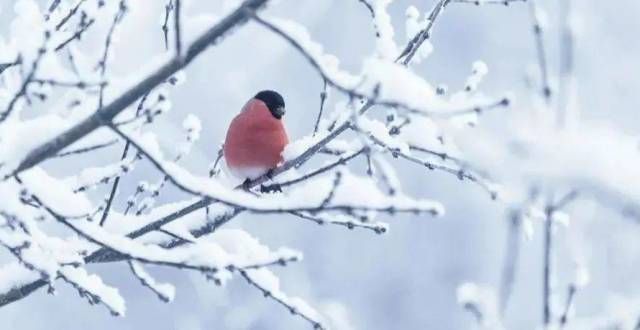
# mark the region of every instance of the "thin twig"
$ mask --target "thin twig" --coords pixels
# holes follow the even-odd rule
[[[331,219],[326,219],[318,216],[307,214],[300,212],[288,212],[291,214],[301,219],[307,220],[315,223],[319,225],[330,224],[334,225],[343,226],[351,230],[355,228],[361,228],[370,230],[378,234],[382,234],[386,232],[387,228],[386,224],[378,222],[366,222],[357,220],[343,221],[338,221]]]
[[[115,139],[102,143],[86,147],[84,147],[67,151],[61,152],[55,156],[59,158],[74,155],[82,154],[93,151],[108,147],[118,143],[121,140]]]
[[[168,23],[171,11],[173,10],[173,0],[169,0],[169,1],[165,6],[165,15],[164,22],[161,28],[163,32],[165,46],[165,50],[169,50],[168,32],[169,30]]]
[[[60,22],[55,26],[56,31],[59,31],[67,22],[70,19],[77,13],[80,7],[86,0],[79,0],[73,8],[68,12],[66,16],[62,18]]]
[[[506,242],[505,255],[503,265],[500,289],[500,311],[501,315],[504,315],[513,289],[520,250],[520,235],[521,221],[522,221],[520,212],[515,210],[509,213],[509,225]]]
[[[109,28],[105,41],[105,46],[103,50],[102,56],[97,66],[100,74],[101,79],[104,80],[106,72],[109,50],[111,45],[114,32],[117,25],[121,22],[125,15],[127,10],[126,4],[124,0],[121,0],[117,11]],[[99,92],[98,107],[102,109],[104,98],[105,86],[101,86]]]
[[[104,211],[99,222],[100,226],[103,226],[107,219],[114,199],[118,188],[121,176],[117,176],[114,181],[112,185],[110,193],[106,203]],[[136,113],[139,113],[144,108],[144,104],[149,94],[150,93],[146,93],[141,99],[137,107]],[[121,161],[127,157],[131,142],[127,140],[124,147],[122,152]]]
[[[568,118],[570,99],[572,97],[571,93],[574,83],[573,77],[574,73],[574,67],[575,45],[573,28],[571,27],[572,0],[564,0],[559,2],[560,9],[559,12],[560,26],[562,29],[561,34],[560,51],[559,88],[558,86],[557,105],[558,109],[557,113],[559,126],[564,127]]]
[[[21,62],[21,57],[18,57],[15,61],[7,63],[0,63],[0,74],[1,74],[7,69],[20,64]]]
[[[180,0],[175,0],[174,17],[174,23],[175,43],[175,47],[177,56],[181,56],[182,54],[181,36],[180,15]]]
[[[550,85],[549,75],[549,71],[546,54],[543,31],[538,15],[539,10],[536,4],[536,0],[528,0],[529,4],[530,14],[533,25],[533,29],[538,63],[539,71],[540,69],[542,87],[541,92],[546,105],[550,107],[552,93]]]
[[[90,20],[86,22],[82,22],[82,23],[78,29],[71,36],[54,48],[54,51],[58,52],[59,51],[65,48],[68,44],[77,39],[77,40],[81,39],[82,36],[84,32],[85,32],[92,26],[95,21],[94,19],[90,19]]]
[[[559,328],[562,329],[567,323],[568,319],[568,315],[571,309],[576,291],[577,291],[577,289],[576,285],[572,284],[571,283],[568,290],[567,299],[563,313],[560,318],[559,323]]]
[[[57,7],[58,7],[61,2],[61,0],[53,0],[51,4],[48,9],[48,13],[50,14],[54,11],[55,11]]]
[[[29,71],[26,77],[24,78],[21,86],[17,93],[12,98],[7,106],[6,110],[0,113],[0,123],[3,123],[11,114],[16,108],[16,104],[20,99],[22,97],[26,95],[28,86],[32,83],[39,66],[41,60],[46,51],[44,44],[38,51],[37,56],[32,63]],[[17,62],[22,62],[22,58],[18,58]]]
[[[357,0],[361,3],[366,7],[373,19],[374,16],[375,18],[375,12],[372,5],[366,0]]]
[[[326,329],[320,322],[307,315],[282,299],[276,295],[268,289],[252,279],[250,275],[244,270],[239,270],[239,273],[245,278],[248,283],[262,292],[265,297],[273,300],[289,310],[293,315],[296,315],[302,318],[311,324],[315,330],[322,330]]]
[[[397,62],[404,58],[405,59],[401,61],[403,65],[407,66],[422,44],[431,37],[431,32],[434,26],[437,19],[446,6],[450,3],[451,0],[440,0],[435,6],[430,13],[427,21],[427,25],[414,36],[401,53],[397,58],[395,62]]]
[[[293,179],[280,183],[273,184],[281,187],[284,187],[296,184],[305,181],[310,178],[326,172],[340,165],[345,165],[349,161],[354,158],[363,153],[367,149],[360,149],[360,150],[349,155],[341,157],[335,161],[327,165],[317,169],[302,176],[297,178]]]
[[[314,130],[313,135],[314,135],[314,137],[318,130],[320,121],[322,116],[325,102],[327,98],[327,81],[323,79],[323,89],[320,94],[320,106],[318,115],[314,126]]]
[[[463,168],[456,169],[446,165],[434,163],[427,160],[424,160],[405,153],[395,148],[391,147],[369,132],[365,132],[356,127],[353,127],[356,131],[364,134],[373,142],[389,151],[395,157],[399,157],[409,161],[426,167],[430,170],[439,170],[456,176],[460,180],[464,180],[466,179],[476,184],[488,192],[492,200],[497,199],[497,193],[490,182],[486,179]]]
[[[544,223],[543,259],[543,325],[546,330],[550,324],[551,320],[551,257],[553,245],[552,235],[553,225],[552,215],[553,213],[553,208],[549,205],[545,211],[546,217]]]

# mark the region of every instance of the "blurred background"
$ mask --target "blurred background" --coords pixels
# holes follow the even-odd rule
[[[245,213],[227,226],[243,228],[271,247],[288,246],[303,251],[305,261],[276,269],[285,292],[303,298],[331,319],[336,329],[472,329],[478,326],[475,318],[456,303],[456,287],[465,282],[498,286],[505,252],[508,223],[505,205],[491,200],[484,191],[468,183],[409,164],[395,162],[407,193],[441,201],[447,210],[445,217],[379,216],[392,225],[384,236],[340,227],[320,226],[285,216],[253,216]],[[168,148],[182,136],[180,123],[191,112],[203,121],[202,137],[183,165],[199,174],[206,172],[224,138],[226,127],[249,97],[263,89],[275,89],[285,96],[287,107],[286,123],[292,140],[312,132],[323,82],[303,57],[281,39],[251,22],[205,53],[186,69],[187,81],[171,93],[173,109],[155,123],[161,139]],[[127,302],[127,317],[114,318],[101,306],[91,307],[66,285],[59,285],[57,298],[41,290],[28,298],[0,309],[0,329],[173,329],[180,330],[221,329],[305,329],[308,325],[237,278],[221,289],[199,274],[158,268],[149,268],[158,279],[176,284],[177,292],[175,302],[165,305],[133,278],[125,264],[91,266],[110,284],[118,288]],[[484,60],[490,71],[480,88],[485,94],[500,96],[509,91],[517,97],[510,111],[526,111],[530,106],[525,76],[536,64],[532,29],[527,4],[517,2],[509,6],[452,4],[439,19],[432,35],[433,54],[414,69],[432,84],[447,84],[452,91],[462,88],[475,60]],[[576,31],[576,75],[581,115],[636,135],[640,129],[637,91],[640,87],[639,1],[632,0],[611,1],[573,1]],[[555,264],[558,274],[554,284],[561,304],[568,284],[573,278],[573,261],[578,254],[590,272],[591,282],[576,293],[575,318],[611,317],[629,312],[640,307],[640,224],[620,217],[616,212],[582,202],[571,209],[571,227],[558,227]],[[340,59],[341,68],[358,73],[363,59],[374,51],[374,38],[369,12],[356,0],[274,1],[265,13],[303,23],[315,39]],[[111,70],[116,74],[127,74],[164,49],[161,30],[165,1],[152,0],[129,1],[130,10],[121,27]],[[506,312],[506,329],[539,329],[542,317],[542,223],[536,223],[532,240],[523,239],[512,298]],[[398,44],[405,44],[405,10],[412,4],[424,14],[436,3],[431,0],[396,0],[389,6]],[[558,46],[557,1],[538,1],[547,14],[546,40],[553,73],[557,72]],[[138,180],[161,178],[151,167],[140,165],[123,183],[116,208],[124,208],[124,198],[134,191]],[[184,15],[219,14],[226,1],[190,1]],[[0,0],[0,33],[5,36],[13,15],[14,0]],[[106,163],[119,157],[120,147],[107,150],[91,162]],[[485,114],[480,125],[501,125],[501,110]],[[173,201],[185,196],[168,190],[159,201]],[[327,105],[329,109],[344,96],[331,92]],[[47,165],[61,173],[71,170],[53,161]],[[569,322],[569,328],[588,329],[593,327]],[[0,262],[13,260],[3,251]],[[49,1],[38,1],[44,9]]]

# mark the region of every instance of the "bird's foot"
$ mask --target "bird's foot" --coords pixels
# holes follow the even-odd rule
[[[252,182],[248,177],[242,184],[242,189],[245,190],[250,190],[251,186],[251,182]]]
[[[277,183],[273,183],[275,184],[267,185],[261,185],[260,188],[260,192],[263,193],[281,193],[282,191],[281,185]]]
[[[273,180],[274,176],[275,176],[274,169],[272,168],[268,170],[265,174],[265,175],[269,180]]]

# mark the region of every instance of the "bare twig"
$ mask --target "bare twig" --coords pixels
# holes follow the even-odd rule
[[[94,19],[89,19],[87,22],[83,19],[80,24],[77,30],[71,36],[54,48],[54,51],[58,52],[59,51],[63,49],[70,43],[75,40],[77,40],[81,39],[83,34],[92,26],[95,21]]]
[[[573,76],[574,74],[574,56],[575,51],[573,26],[571,26],[572,0],[564,0],[559,2],[560,9],[559,17],[561,30],[559,83],[557,100],[558,112],[558,122],[561,127],[565,126],[569,109],[568,108],[571,96],[571,91],[574,84]]]
[[[0,63],[0,74],[1,74],[7,69],[20,64],[21,62],[21,57],[18,57],[15,61],[6,63]]]
[[[552,89],[551,91],[549,76],[549,71],[546,54],[544,40],[543,29],[539,17],[539,10],[536,4],[536,0],[528,0],[529,6],[530,14],[533,25],[533,29],[535,41],[538,64],[541,76],[541,82],[542,86],[541,91],[544,100],[547,106],[551,106]]]
[[[317,133],[319,126],[320,121],[323,113],[324,106],[327,96],[327,81],[323,79],[323,89],[320,94],[320,106],[318,115],[314,126],[314,130],[313,135]]]
[[[180,6],[181,8],[180,0],[175,0],[174,17],[174,23],[175,43],[175,47],[177,56],[181,56],[182,54],[181,36],[180,15]]]
[[[75,82],[67,81],[63,81],[51,79],[43,79],[35,78],[30,81],[37,84],[54,86],[59,87],[63,87],[80,89],[84,89],[93,87],[93,88],[97,87],[101,88],[107,85],[107,83],[103,81],[104,82],[98,82],[92,83],[94,82],[79,81]]]
[[[107,199],[104,211],[99,222],[100,226],[103,226],[107,219],[114,199],[118,188],[121,176],[117,176],[114,181],[112,185],[110,193]],[[136,113],[140,113],[142,111],[145,102],[149,94],[150,93],[146,93],[141,99],[137,107]],[[126,140],[124,148],[121,157],[121,161],[127,157],[130,146],[130,141]]]
[[[567,299],[565,305],[565,307],[559,321],[559,328],[562,329],[567,323],[568,319],[568,315],[571,309],[576,291],[577,291],[577,289],[576,285],[572,284],[569,287],[567,295]]]
[[[51,4],[48,9],[48,13],[50,14],[54,11],[56,10],[56,9],[59,5],[61,1],[62,0],[53,0]]]
[[[118,143],[119,141],[118,139],[114,139],[109,141],[102,143],[90,146],[61,152],[55,156],[59,158],[74,155],[82,154],[93,151],[111,146]]]
[[[363,153],[366,149],[362,149],[358,151],[345,156],[340,157],[339,159],[327,165],[317,169],[300,177],[280,183],[273,184],[282,187],[293,185],[305,181],[310,178],[326,172],[340,165],[344,165],[345,164],[352,159]]]
[[[165,6],[165,15],[164,22],[161,28],[163,32],[165,46],[165,50],[169,50],[168,32],[169,30],[168,23],[171,11],[174,9],[173,0],[169,0],[169,1]]]
[[[343,226],[351,230],[355,228],[361,228],[370,230],[378,234],[382,234],[386,232],[387,228],[386,224],[378,222],[366,222],[354,219],[349,221],[338,221],[329,218],[327,219],[321,217],[300,212],[288,212],[291,214],[301,219],[307,220],[315,223],[319,225],[329,224],[334,225]]]
[[[68,20],[75,16],[78,11],[80,7],[86,0],[79,0],[73,8],[68,12],[66,16],[62,18],[60,22],[55,26],[56,31],[58,31],[66,24]]]
[[[442,159],[444,161],[450,161],[457,164],[458,165],[463,167],[467,167],[468,166],[468,162],[462,159],[448,154],[448,153],[444,152],[440,152],[429,149],[422,147],[413,145],[409,145],[410,150],[413,150],[421,152],[435,156]]]
[[[375,18],[375,12],[372,5],[370,4],[368,0],[357,0],[361,3],[366,7],[373,19],[374,16]]]
[[[545,330],[550,325],[551,319],[551,262],[552,246],[553,242],[552,238],[553,222],[552,216],[554,211],[551,206],[547,206],[545,212],[546,217],[544,223],[543,259],[543,322]]]
[[[104,81],[107,67],[107,63],[109,51],[111,45],[114,32],[117,25],[121,22],[125,15],[127,10],[126,4],[124,0],[121,0],[119,4],[118,9],[109,28],[105,41],[105,45],[101,59],[98,63],[97,67],[99,71],[101,79]],[[101,86],[99,92],[98,107],[101,108],[103,107],[105,86]]]
[[[503,316],[509,301],[515,280],[515,275],[517,267],[520,247],[520,240],[521,216],[520,211],[512,210],[509,215],[509,227],[507,235],[504,261],[503,265],[500,289],[500,312]]]
[[[37,55],[33,62],[32,61],[31,67],[27,75],[23,80],[22,84],[20,88],[10,101],[6,109],[2,112],[0,112],[0,124],[4,122],[11,114],[15,110],[16,104],[20,99],[22,97],[26,96],[28,86],[32,83],[39,66],[41,60],[46,51],[44,44],[38,51]],[[21,57],[15,62],[22,62]],[[48,34],[45,39],[48,40]]]

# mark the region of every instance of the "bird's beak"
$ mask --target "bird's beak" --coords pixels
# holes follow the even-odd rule
[[[279,119],[283,117],[285,113],[285,108],[283,107],[279,107],[275,109],[274,113],[275,117]]]

